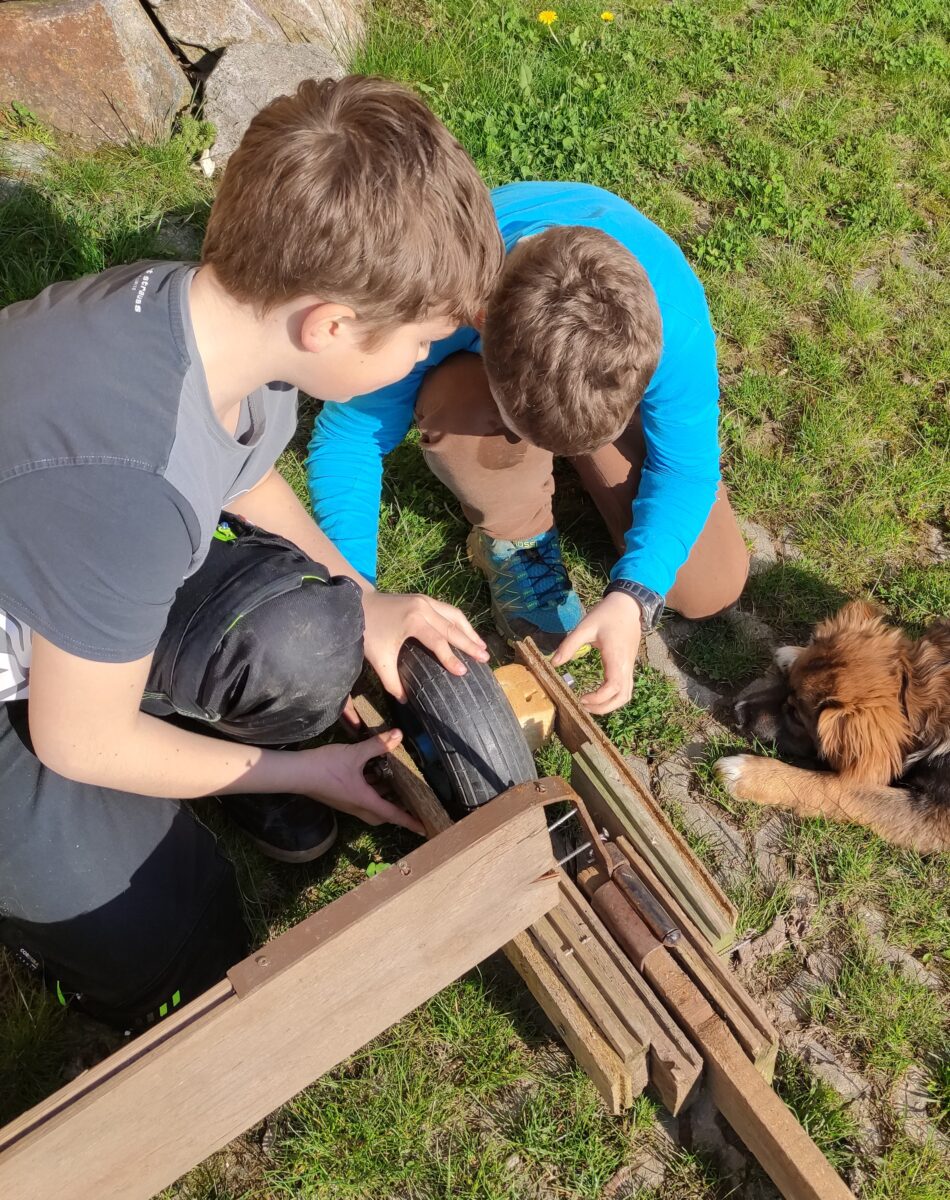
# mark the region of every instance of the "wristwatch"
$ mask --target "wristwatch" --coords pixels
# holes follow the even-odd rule
[[[645,632],[651,631],[655,628],[664,609],[665,602],[664,597],[641,584],[629,580],[619,579],[610,583],[604,593],[604,597],[615,592],[622,592],[634,598],[641,608],[642,627]]]

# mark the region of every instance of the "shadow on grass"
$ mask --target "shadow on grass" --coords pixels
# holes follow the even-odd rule
[[[4,246],[0,262],[0,307],[31,298],[53,283],[77,278],[114,266],[146,259],[189,260],[197,258],[209,206],[191,202],[145,213],[129,213],[127,224],[115,210],[112,219],[95,225],[83,216],[71,193],[59,190],[59,184],[19,180],[0,176],[0,245]],[[102,206],[109,209],[109,197],[105,197]]]
[[[743,607],[750,607],[775,630],[780,642],[800,642],[808,637],[815,623],[835,612],[852,597],[805,565],[795,562],[781,562],[767,568],[749,578],[741,603]]]

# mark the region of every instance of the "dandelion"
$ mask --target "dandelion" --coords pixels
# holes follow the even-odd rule
[[[553,24],[558,19],[556,11],[552,10],[544,10],[539,12],[537,18],[540,23],[550,28]]]
[[[614,13],[610,11],[603,11],[600,15],[602,21],[609,23],[614,21]]]

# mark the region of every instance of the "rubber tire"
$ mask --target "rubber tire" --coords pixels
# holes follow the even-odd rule
[[[519,723],[490,667],[458,651],[468,670],[464,676],[455,676],[445,670],[432,653],[413,638],[403,645],[398,660],[399,675],[408,697],[409,708],[431,740],[451,790],[456,818],[462,817],[514,785],[538,778],[532,754]]]

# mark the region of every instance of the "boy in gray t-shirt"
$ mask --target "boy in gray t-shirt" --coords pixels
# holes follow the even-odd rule
[[[213,794],[272,857],[304,862],[326,851],[336,835],[334,809],[420,831],[416,821],[365,784],[363,765],[399,741],[397,732],[357,743],[289,752],[340,717],[365,656],[389,690],[402,699],[395,658],[406,637],[422,640],[455,673],[465,672],[456,649],[486,660],[485,647],[459,610],[422,596],[381,596],[333,548],[273,466],[295,430],[297,387],[328,402],[342,402],[404,376],[436,340],[474,317],[492,287],[504,254],[487,192],[466,154],[419,99],[394,83],[353,76],[341,81],[309,82],[259,112],[228,165],[211,216],[201,264],[140,263],[49,288],[37,298],[0,310],[0,938],[66,999],[125,1027],[155,1020],[210,985],[247,948],[233,872],[181,800]]]

